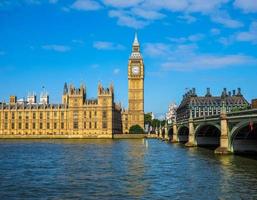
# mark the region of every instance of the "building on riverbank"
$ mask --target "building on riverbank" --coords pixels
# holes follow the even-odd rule
[[[82,84],[80,88],[76,88],[72,85],[68,88],[67,84],[65,84],[62,99],[62,104],[50,104],[45,101],[38,103],[35,101],[36,97],[30,98],[34,101],[28,101],[21,104],[17,102],[17,98],[11,95],[9,104],[0,104],[0,134],[5,135],[87,135],[91,137],[102,137],[106,138],[111,137],[113,133],[121,133],[121,119],[120,121],[121,106],[114,102],[114,88],[112,83],[109,88],[104,88],[100,83],[98,86],[98,99],[86,99],[86,87]]]
[[[183,98],[177,110],[177,120],[179,121],[184,119],[188,119],[190,116],[190,111],[191,113],[193,118],[198,117],[214,115],[219,115],[221,111],[221,107],[224,106],[227,112],[235,111],[235,110],[239,109],[243,109],[249,107],[250,104],[247,101],[242,94],[240,88],[231,92],[227,92],[227,88],[224,88],[221,95],[219,96],[212,96],[210,89],[208,87],[205,96],[198,96],[196,93],[195,87],[183,95]]]
[[[252,109],[257,109],[257,99],[253,99],[251,105]]]
[[[62,98],[62,104],[50,104],[48,95],[46,91],[41,93],[39,102],[37,102],[37,97],[35,93],[29,93],[27,100],[23,99],[17,100],[17,96],[10,96],[9,103],[0,103],[0,136],[9,135],[35,136],[38,135],[55,136],[62,135],[67,137],[72,136],[96,138],[112,138],[113,134],[128,133],[131,126],[136,125],[140,125],[143,129],[144,125],[144,65],[142,56],[140,52],[140,47],[136,34],[132,48],[132,52],[129,59],[128,68],[128,101],[129,105],[128,109],[121,108],[121,104],[114,103],[114,86],[111,84],[108,88],[104,88],[100,83],[98,86],[98,95],[96,99],[88,99],[85,85],[76,88],[72,85],[68,86],[65,82]]]

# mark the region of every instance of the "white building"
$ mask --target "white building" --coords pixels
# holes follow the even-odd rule
[[[40,95],[40,104],[49,104],[49,96],[47,92],[45,91],[43,91]]]
[[[28,93],[27,99],[27,103],[30,104],[36,104],[37,103],[36,99],[36,95],[33,91],[32,93]]]
[[[171,125],[172,121],[174,121],[176,118],[176,111],[178,106],[177,106],[175,102],[173,102],[169,105],[168,110],[168,112],[166,114],[166,119],[169,125],[170,123]]]

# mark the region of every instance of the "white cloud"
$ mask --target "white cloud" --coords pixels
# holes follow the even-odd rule
[[[243,10],[244,12],[248,13],[253,12],[257,12],[257,1],[255,0],[235,0],[234,5],[236,7]]]
[[[237,41],[246,42],[253,42],[251,43],[256,44],[257,42],[257,22],[252,22],[250,26],[249,31],[245,32],[239,32],[238,35],[237,33],[235,37]]]
[[[183,21],[185,21],[189,24],[190,24],[197,21],[197,19],[191,15],[186,14],[186,15],[177,16],[179,17],[177,18]]]
[[[103,2],[105,5],[114,7],[119,8],[124,8],[137,6],[138,4],[144,1],[145,0],[103,0]]]
[[[93,47],[99,50],[122,50],[126,48],[123,45],[119,44],[115,44],[111,42],[103,41],[97,41],[93,43]]]
[[[257,59],[253,57],[242,55],[197,55],[187,60],[179,61],[169,61],[162,64],[163,69],[166,70],[175,70],[180,71],[197,70],[216,69],[228,67],[233,67],[241,65],[256,65],[257,63]]]
[[[115,75],[118,75],[120,73],[120,69],[119,68],[115,68],[113,71],[114,76]]]
[[[93,0],[76,0],[71,6],[71,8],[78,10],[92,11],[101,9],[102,8],[101,3],[100,5],[97,1]]]
[[[238,32],[227,37],[220,37],[218,41],[224,45],[226,46],[229,45],[233,44],[235,42],[251,42],[253,44],[257,44],[257,21],[251,23],[248,31],[246,31]]]
[[[58,52],[66,52],[70,51],[71,48],[69,46],[61,45],[53,44],[49,44],[51,45],[43,45],[42,48],[46,50],[50,50]]]
[[[175,45],[177,44],[153,43],[148,43],[144,45],[144,55],[154,58],[158,58],[158,61],[161,62],[161,69],[164,70],[188,71],[193,70],[218,69],[218,68],[233,67],[237,66],[242,65],[248,66],[257,65],[257,58],[241,54],[218,55],[199,52],[198,46],[194,44],[181,44]]]
[[[167,38],[172,42],[178,43],[193,42],[197,42],[201,40],[206,36],[203,34],[197,33],[199,34],[196,34],[190,35],[186,37],[172,38]]]
[[[84,42],[83,40],[73,39],[72,41],[73,43],[81,45],[85,43]]]
[[[211,31],[210,31],[212,35],[219,35],[221,31],[219,29],[213,28],[212,27]]]
[[[144,1],[144,3],[142,5],[143,7],[153,9],[159,10],[163,9],[173,11],[184,11],[188,6],[188,0],[181,0],[177,1],[171,0],[146,0],[148,1]]]
[[[148,43],[144,44],[144,54],[151,57],[155,57],[168,55],[170,51],[170,46],[166,44],[162,43]]]
[[[69,12],[70,10],[70,8],[68,7],[62,7],[61,10],[65,12]]]
[[[205,13],[203,14],[211,13],[216,10],[218,10],[221,6],[229,1],[230,0],[213,0],[209,1],[197,0],[188,0],[189,5],[187,9],[188,12],[196,12]]]
[[[138,17],[140,17],[148,20],[152,20],[161,19],[165,17],[165,15],[153,10],[147,10],[140,8],[134,8],[130,11],[132,11],[132,13]]]
[[[231,37],[221,37],[218,39],[218,43],[219,42],[225,46],[231,45],[234,41],[234,40],[233,36],[229,36]]]
[[[142,20],[138,19],[129,12],[124,11],[120,10],[113,10],[109,11],[109,16],[112,17],[119,19],[117,23],[122,26],[125,26],[137,29],[140,29],[144,27],[149,24],[149,22]]]
[[[243,23],[237,20],[231,18],[227,12],[221,11],[219,11],[211,15],[211,17],[212,21],[223,25],[226,27],[231,28],[239,28],[243,26]]]

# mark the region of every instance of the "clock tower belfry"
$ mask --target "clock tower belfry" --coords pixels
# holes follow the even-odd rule
[[[130,56],[128,64],[128,128],[129,128],[134,125],[137,125],[141,126],[144,130],[144,65],[142,56],[140,52],[140,45],[138,41],[137,34],[135,34],[134,42],[133,43],[131,56]]]

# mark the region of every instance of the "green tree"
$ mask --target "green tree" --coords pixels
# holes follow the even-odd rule
[[[145,124],[147,124],[151,125],[152,123],[152,115],[150,113],[146,113],[145,115],[144,113],[144,118]]]
[[[162,120],[161,123],[162,128],[164,125],[165,127],[166,121],[166,120]]]
[[[159,127],[160,125],[160,120],[157,119],[153,119],[152,122],[152,126],[155,127]]]
[[[134,134],[143,134],[144,132],[143,128],[141,126],[137,125],[134,125],[130,127],[129,132],[129,133]]]

